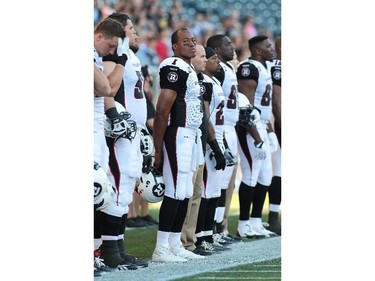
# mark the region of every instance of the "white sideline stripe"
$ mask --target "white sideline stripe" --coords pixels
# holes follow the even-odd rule
[[[199,277],[192,279],[207,280],[227,280],[232,278],[230,277],[222,277],[209,276],[205,277]],[[236,280],[270,280],[270,277],[234,277],[233,280],[235,279]],[[273,279],[277,279],[277,277],[275,278],[271,278]]]
[[[95,281],[122,281],[126,280],[147,281],[169,281],[194,275],[204,273],[209,273],[214,271],[223,270],[242,265],[256,263],[271,260],[277,258],[281,258],[281,236],[271,237],[248,242],[236,243],[231,246],[231,250],[222,252],[221,254],[215,254],[211,256],[207,256],[205,259],[193,260],[183,263],[162,263],[150,262],[148,268],[141,268],[137,270],[115,271],[96,278]],[[270,280],[270,277],[260,279],[243,279],[246,280]],[[236,278],[232,280],[240,280],[241,278]],[[280,278],[276,278],[272,280],[280,280]],[[266,266],[275,266],[273,265],[263,265]],[[258,265],[253,266],[258,267]]]
[[[219,271],[214,271],[212,272],[219,273],[217,272],[224,273],[246,273],[253,272],[266,273],[270,272],[268,273],[275,272],[281,272],[281,270],[236,270],[230,271],[232,270],[225,271],[217,270]]]

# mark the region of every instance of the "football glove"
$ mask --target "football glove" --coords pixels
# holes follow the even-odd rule
[[[142,171],[142,173],[149,173],[152,167],[152,156],[150,155],[145,156],[144,154],[143,158]]]
[[[215,169],[218,170],[225,170],[226,163],[226,159],[223,154],[221,150],[217,141],[218,140],[215,140],[208,143],[210,146],[212,150],[210,157],[211,161],[214,157],[216,161]]]
[[[121,38],[118,38],[117,55],[118,56],[117,63],[123,65],[124,67],[126,63],[128,58],[126,54],[128,52],[129,48],[129,38],[127,37],[125,37],[123,41]]]
[[[250,115],[250,125],[254,125],[256,123],[260,120],[260,116],[261,112],[257,107],[253,106],[251,111],[249,115]]]
[[[227,142],[225,137],[223,138],[224,150],[224,156],[226,159],[226,166],[230,167],[236,164],[238,160],[237,161],[237,156],[234,156],[234,155],[230,149]]]
[[[274,132],[270,132],[269,134],[268,132],[268,137],[270,149],[271,153],[272,153],[278,150],[278,142],[276,134]]]
[[[264,143],[262,140],[260,143],[256,144],[255,143],[254,141],[255,151],[255,153],[254,158],[260,160],[264,160],[266,157],[266,153],[263,146],[264,144]]]

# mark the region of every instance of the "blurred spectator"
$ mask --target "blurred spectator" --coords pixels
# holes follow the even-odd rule
[[[142,65],[145,65],[158,66],[160,62],[159,58],[155,50],[156,50],[156,41],[154,37],[153,37],[149,34],[142,34],[144,35],[140,35],[139,40],[140,44],[139,45],[139,49],[137,55],[140,60]]]
[[[169,34],[169,30],[166,28],[162,30],[161,30],[159,34],[158,35],[158,39],[156,40],[155,49],[155,50],[160,62],[169,57],[170,55],[171,49],[169,39],[170,38]]]
[[[259,34],[258,33],[256,26],[254,24],[254,20],[252,16],[248,16],[248,18],[247,16],[243,25],[243,30],[246,37],[245,39],[249,39]]]

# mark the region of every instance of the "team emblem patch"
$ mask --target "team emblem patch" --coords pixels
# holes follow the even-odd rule
[[[203,94],[206,92],[206,87],[203,85],[201,85],[200,88],[200,93]]]
[[[173,72],[170,72],[167,77],[168,81],[173,83],[177,81],[178,80],[178,76],[177,73]]]
[[[274,70],[273,77],[275,80],[280,80],[281,78],[281,71],[280,70],[276,70],[275,72]]]
[[[241,71],[241,75],[245,77],[250,75],[250,69],[248,67],[244,67]]]

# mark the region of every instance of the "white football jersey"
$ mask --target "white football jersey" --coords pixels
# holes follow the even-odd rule
[[[223,81],[219,80],[221,84],[224,93],[225,99],[224,116],[225,114],[225,125],[231,126],[235,126],[238,119],[239,114],[238,103],[238,85],[235,67],[229,63],[220,62],[221,69],[219,71],[221,72],[221,76],[224,76]],[[219,77],[216,74],[215,77]]]
[[[145,127],[146,122],[147,118],[147,104],[146,99],[143,88],[144,86],[144,78],[142,74],[141,67],[141,63],[138,57],[134,53],[130,48],[127,54],[128,58],[125,67],[123,79],[124,85],[124,97],[119,96],[118,98],[116,94],[115,100],[121,103],[131,115],[130,119],[136,122],[139,126]]]
[[[103,119],[104,117],[104,97],[95,97],[94,95],[94,119]],[[102,71],[103,71],[103,63],[102,59],[99,55],[95,49],[94,50],[94,61],[96,66]]]
[[[193,67],[180,58],[176,57],[171,57],[164,60],[159,66],[159,74],[158,81],[161,89],[169,89],[173,90],[178,94],[171,109],[169,116],[168,126],[186,127],[194,129],[198,129],[202,121],[203,113],[202,102],[200,92],[200,87],[197,75]]]
[[[212,95],[208,114],[210,120],[214,127],[215,131],[215,136],[218,143],[223,147],[223,136],[225,119],[224,110],[224,104],[225,100],[223,91],[219,81],[214,77],[212,78],[205,74],[203,74],[204,80],[202,81],[212,84]]]
[[[240,62],[238,67],[237,74],[239,79],[251,79],[256,81],[257,85],[254,97],[254,105],[261,110],[261,119],[268,121],[270,121],[272,117],[272,101],[271,103],[272,95],[272,80],[270,72],[263,64],[256,60],[250,58]]]

